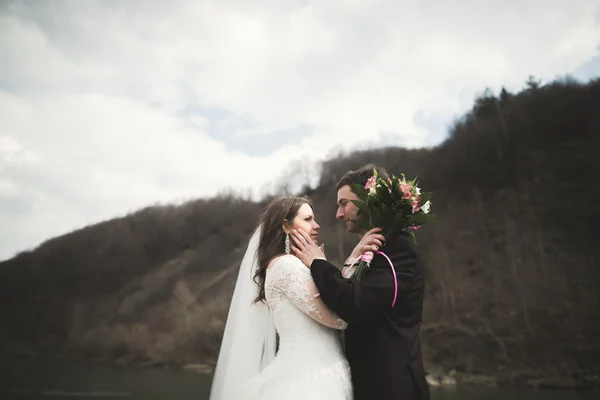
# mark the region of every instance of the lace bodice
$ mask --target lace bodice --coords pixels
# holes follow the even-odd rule
[[[309,270],[297,257],[290,255],[279,257],[267,270],[265,284],[265,294],[267,303],[273,315],[275,324],[280,337],[281,347],[284,348],[286,343],[293,343],[295,347],[302,344],[307,346],[311,343],[324,343],[325,338],[325,346],[331,346],[337,349],[339,337],[335,331],[345,329],[348,325],[330,310],[323,302],[318,295],[318,291]]]

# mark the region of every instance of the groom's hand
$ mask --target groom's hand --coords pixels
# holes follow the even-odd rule
[[[293,230],[291,235],[295,244],[291,244],[291,249],[302,262],[309,268],[315,259],[326,259],[323,246],[319,247],[310,237],[308,234],[301,230]]]

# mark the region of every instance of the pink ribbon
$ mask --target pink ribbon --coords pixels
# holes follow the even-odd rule
[[[379,251],[375,254],[380,254],[384,256],[387,260],[391,267],[394,279],[395,288],[394,297],[392,304],[392,307],[394,307],[397,300],[398,286],[396,272],[390,259],[385,253]],[[373,252],[368,251],[363,254],[360,259],[370,264],[374,256]],[[345,272],[347,272],[342,274],[345,278],[350,278],[352,269],[356,263],[353,263],[353,265],[347,268]],[[317,294],[315,297],[319,296]]]
[[[394,278],[395,289],[393,302],[392,303],[392,307],[394,307],[397,299],[398,290],[398,286],[396,273],[392,263],[388,256],[384,253],[378,250],[377,254],[381,254],[382,255],[386,258],[389,263],[391,267]]]
[[[374,256],[373,252],[369,251],[364,252],[360,258],[360,260],[364,261],[368,264],[370,265],[371,261],[372,261]]]

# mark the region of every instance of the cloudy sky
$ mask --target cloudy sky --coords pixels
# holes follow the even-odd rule
[[[22,1],[0,0],[0,260],[34,247],[48,238],[156,203],[179,202],[233,188],[256,197],[268,190],[294,163],[304,165],[307,171],[317,177],[319,161],[340,150],[391,145],[411,147],[434,146],[444,139],[448,123],[469,107],[475,94],[487,86],[496,91],[502,86],[518,91],[530,73],[546,81],[568,73],[583,79],[600,76],[600,2],[596,0],[532,0],[478,1],[408,0],[264,1],[52,0]]]

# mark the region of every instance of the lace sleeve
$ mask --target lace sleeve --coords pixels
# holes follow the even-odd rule
[[[323,302],[318,294],[318,290],[314,282],[310,271],[300,260],[293,256],[283,256],[276,264],[271,267],[272,278],[277,281],[277,285],[283,294],[300,310],[314,320],[331,328],[341,330],[346,329],[347,323],[340,318],[329,309]]]

